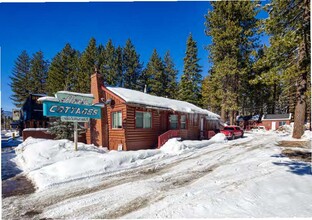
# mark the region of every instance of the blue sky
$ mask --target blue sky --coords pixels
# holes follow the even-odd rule
[[[168,49],[181,76],[183,68],[183,59],[185,55],[187,37],[191,32],[198,46],[198,57],[201,59],[199,63],[203,68],[202,76],[206,76],[210,66],[208,59],[208,52],[204,49],[211,41],[210,37],[205,36],[204,16],[211,7],[209,2],[162,2],[107,3],[16,3],[0,4],[0,19],[1,33],[0,37],[1,55],[1,102],[3,110],[11,110],[15,108],[9,98],[12,93],[8,83],[14,62],[21,51],[25,50],[31,55],[37,51],[42,50],[46,59],[51,60],[68,42],[76,49],[83,51],[92,36],[97,40],[97,44],[101,43],[105,45],[108,39],[112,39],[115,46],[124,46],[127,39],[130,38],[135,46],[137,51],[140,55],[140,60],[146,65],[155,47],[162,58]],[[260,17],[266,16],[261,12]]]

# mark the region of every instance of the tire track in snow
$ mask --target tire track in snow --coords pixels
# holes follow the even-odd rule
[[[135,181],[142,180],[152,179],[156,176],[160,176],[166,173],[177,166],[186,161],[199,159],[210,154],[221,152],[220,162],[227,162],[221,160],[223,153],[224,155],[225,148],[228,149],[232,148],[235,143],[231,145],[227,143],[224,147],[214,150],[208,150],[201,154],[202,150],[201,148],[194,153],[185,157],[183,157],[171,163],[166,163],[166,159],[162,161],[163,163],[159,166],[155,166],[155,163],[149,164],[143,167],[141,166],[129,171],[124,171],[114,175],[113,173],[105,177],[112,177],[113,180],[104,181],[104,183],[92,188],[71,190],[67,193],[65,195],[61,194],[57,194],[51,195],[45,198],[33,198],[34,201],[30,202],[23,203],[21,209],[23,213],[17,213],[16,217],[21,217],[23,214],[31,212],[35,213],[39,213],[43,210],[49,208],[49,206],[53,206],[71,199],[79,199],[79,197],[92,193],[103,190],[120,185]],[[168,184],[167,184],[160,189],[165,192],[170,189],[174,189],[188,185],[205,175],[205,172],[212,168],[207,168],[207,170],[201,170],[193,171],[193,174],[186,176],[184,172],[178,179],[171,179]],[[149,200],[144,200],[143,205],[146,204],[148,205],[155,202],[155,195],[152,195]],[[136,203],[130,202],[130,207],[137,207],[134,209],[138,209],[141,207]],[[236,145],[246,147],[246,143],[251,142],[249,140]],[[117,210],[118,215],[122,216],[126,214]],[[30,199],[27,195],[20,199]],[[116,214],[106,215],[109,216],[116,216]],[[130,209],[129,212],[135,211]],[[240,154],[244,152],[240,152]]]
[[[160,188],[158,192],[146,195],[142,201],[142,203],[138,203],[138,201],[141,201],[141,196],[121,206],[117,209],[112,212],[108,213],[104,213],[100,215],[96,215],[95,218],[105,218],[103,219],[119,218],[134,211],[144,208],[165,198],[169,191],[187,186],[212,172],[217,168],[223,164],[218,163],[211,166],[206,167],[200,170],[194,170],[187,173],[183,173],[177,177],[171,178],[164,180],[168,183]],[[265,145],[256,146],[246,145],[246,150],[237,154],[234,158],[232,157],[226,160],[222,161],[222,163],[226,163],[230,162],[243,154],[254,150],[260,147],[262,147]],[[239,183],[236,187],[244,183]]]

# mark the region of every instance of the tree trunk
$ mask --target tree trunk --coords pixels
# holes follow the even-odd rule
[[[222,121],[225,122],[226,122],[226,116],[224,107],[221,107],[221,116],[220,116]]]
[[[291,137],[295,138],[300,139],[304,132],[304,125],[306,113],[306,99],[305,95],[307,88],[307,74],[305,60],[306,56],[305,46],[305,42],[303,41],[300,46],[299,51],[299,67],[302,71],[302,72],[296,85],[297,90],[296,93],[296,104],[294,120],[294,125],[293,136]]]
[[[229,112],[230,116],[230,125],[234,125],[234,111],[232,110]]]
[[[274,82],[273,89],[273,101],[272,110],[272,114],[276,114],[276,105],[277,93],[276,95],[277,91],[277,87],[276,82]]]
[[[304,128],[305,112],[306,105],[305,101],[302,101],[298,100],[296,105],[295,112],[294,121],[294,125],[293,136],[291,137],[295,138],[300,139],[304,132]]]

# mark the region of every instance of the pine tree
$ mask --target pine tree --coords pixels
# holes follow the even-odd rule
[[[31,63],[30,72],[30,76],[31,92],[33,93],[46,94],[47,91],[46,86],[47,75],[48,67],[48,63],[44,58],[42,50],[34,54],[30,63]]]
[[[269,14],[269,18],[265,22],[265,31],[271,36],[270,41],[270,46],[267,51],[262,63],[268,62],[272,64],[270,69],[262,74],[261,78],[272,76],[274,74],[278,75],[280,80],[284,83],[287,82],[292,82],[291,84],[296,90],[296,103],[294,121],[294,127],[293,138],[300,138],[304,131],[304,124],[306,117],[307,101],[307,97],[310,93],[307,89],[307,82],[310,81],[310,55],[311,51],[310,30],[310,0],[299,0],[283,1],[273,0],[265,7]]]
[[[222,94],[223,92],[220,84],[216,82],[216,77],[214,77],[214,73],[212,68],[209,72],[209,75],[205,77],[202,83],[202,91],[201,89],[202,95],[202,104],[203,108],[207,109],[213,112],[220,113],[221,109]]]
[[[64,122],[59,118],[55,118],[50,124],[48,129],[48,133],[54,135],[55,135],[55,139],[65,139],[72,140],[73,142],[74,136],[74,123],[72,122]],[[86,130],[83,126],[79,126],[79,123],[78,125],[78,135],[79,135],[86,132]]]
[[[175,68],[175,66],[171,57],[169,51],[167,51],[164,57],[164,73],[166,77],[166,82],[165,95],[166,97],[176,99],[177,91],[178,87],[177,82],[177,76],[178,72]]]
[[[98,61],[98,66],[97,64],[100,73],[104,72],[103,71],[104,63],[106,59],[105,48],[102,44],[100,44],[97,49]]]
[[[124,79],[123,86],[126,88],[138,90],[142,90],[142,87],[139,85],[138,80],[141,74],[141,70],[142,66],[139,60],[139,56],[136,51],[135,48],[130,39],[128,39],[124,48],[123,55],[123,68],[124,74],[123,72]]]
[[[265,114],[270,114],[283,113],[277,111],[277,103],[280,98],[282,92],[282,88],[287,86],[281,83],[281,79],[279,74],[272,73],[268,74],[265,78],[262,78],[263,74],[268,72],[274,65],[274,64],[270,62],[266,62],[267,47],[265,45],[259,49],[257,54],[255,58],[255,62],[253,64],[253,73],[250,79],[250,85],[251,91],[250,89],[249,97],[255,101],[255,105],[262,107],[261,111]]]
[[[235,115],[234,114],[238,111],[242,101],[248,97],[248,75],[251,74],[252,67],[251,56],[252,51],[256,48],[257,37],[256,32],[258,27],[257,20],[255,17],[257,13],[257,2],[249,1],[242,1],[232,2],[223,1],[221,2],[211,2],[213,10],[208,12],[206,16],[206,35],[211,36],[212,38],[212,43],[208,48],[210,52],[210,58],[213,64],[215,82],[220,84],[222,89],[221,114],[222,120],[226,121],[226,115],[229,114],[230,123],[233,124]]]
[[[111,39],[110,39],[106,45],[105,50],[105,59],[100,69],[100,72],[103,76],[105,84],[112,86],[114,86],[116,85],[118,80],[117,77],[116,65],[115,62],[116,62],[115,49]]]
[[[166,76],[164,70],[164,65],[159,55],[158,54],[156,49],[154,49],[151,57],[147,65],[146,71],[144,72],[146,81],[145,82],[146,85],[150,94],[158,96],[165,96],[165,90],[167,86]]]
[[[11,83],[9,84],[12,90],[13,94],[10,98],[17,107],[21,107],[22,105],[29,95],[31,91],[30,90],[30,58],[26,51],[22,51],[22,52],[18,57],[15,62],[14,67],[12,71],[12,76],[10,76]]]
[[[61,52],[57,53],[57,54],[52,60],[50,67],[48,71],[47,88],[49,94],[52,95],[58,91],[63,91],[61,90],[79,92],[78,83],[78,74],[79,68],[78,70],[79,62],[78,64],[79,58],[79,52],[73,49],[69,43],[67,43]]]
[[[91,81],[90,77],[94,72],[95,67],[98,67],[98,50],[96,46],[96,40],[93,38],[91,38],[87,47],[83,53],[82,54],[80,59],[79,72],[77,80],[78,80],[78,89],[77,87],[78,92],[85,93],[90,93],[90,85]]]
[[[116,86],[122,87],[123,83],[123,51],[121,47],[119,46],[118,46],[115,52],[115,63],[116,79]]]
[[[184,64],[183,75],[181,76],[181,80],[179,84],[179,92],[178,96],[180,100],[186,101],[194,104],[200,106],[201,104],[201,79],[202,77],[200,73],[201,72],[201,68],[199,64],[198,63],[199,59],[197,56],[197,51],[198,51],[196,43],[193,39],[191,34],[190,34],[187,40],[187,44],[186,55],[184,59]]]

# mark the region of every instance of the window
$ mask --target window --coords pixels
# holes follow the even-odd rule
[[[186,129],[186,115],[181,115],[181,120],[180,118],[181,125],[181,129]]]
[[[151,113],[149,112],[136,112],[136,128],[151,128]]]
[[[118,112],[113,112],[112,115],[112,128],[122,128],[122,112],[120,111],[116,111]]]
[[[279,124],[279,126],[282,126],[286,124],[286,122],[284,121],[280,121]]]
[[[224,130],[234,130],[234,128],[232,127],[224,127]]]
[[[170,129],[177,129],[178,127],[178,116],[176,115],[170,115],[169,119],[170,125]]]

